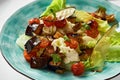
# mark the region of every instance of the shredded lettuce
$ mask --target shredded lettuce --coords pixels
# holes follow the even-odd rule
[[[39,16],[46,16],[53,13],[52,11],[51,13],[51,10],[55,12],[54,13],[60,10],[65,8],[66,4],[66,0],[52,0],[51,4],[46,8],[46,10]]]

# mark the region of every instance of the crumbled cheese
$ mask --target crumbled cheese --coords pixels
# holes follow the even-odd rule
[[[67,45],[63,42],[65,41],[63,38],[59,38],[54,40],[53,41],[51,44],[54,48],[55,51],[57,48],[57,47],[60,48],[61,51],[61,47],[63,47]]]
[[[65,65],[66,64],[74,61],[79,61],[80,60],[79,57],[78,53],[73,49],[71,49],[68,47],[64,47],[65,53],[66,51],[65,56],[66,56],[64,60]]]

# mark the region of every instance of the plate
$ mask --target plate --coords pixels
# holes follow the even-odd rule
[[[60,75],[53,72],[51,72],[47,70],[34,69],[30,68],[29,64],[26,62],[23,56],[23,52],[18,46],[16,43],[16,39],[23,33],[24,33],[26,27],[28,22],[27,21],[31,18],[35,17],[39,17],[39,16],[45,9],[50,3],[53,0],[37,0],[27,5],[20,9],[11,16],[6,22],[3,27],[2,32],[1,30],[0,41],[0,46],[2,53],[3,56],[10,66],[17,71],[26,76],[32,79],[39,80],[62,80],[60,79],[65,80],[101,80],[109,78],[114,76],[119,73],[120,73],[120,63],[106,63],[106,65],[103,71],[104,72],[98,73],[90,73],[86,76],[77,77],[72,75],[72,73],[68,72],[67,72],[64,74]],[[119,7],[112,4],[104,0],[71,0],[67,0],[67,4],[69,4],[76,7],[78,9],[80,9],[91,12],[96,10],[97,8],[98,10],[98,6],[104,6],[106,9],[107,7],[107,13],[109,14],[114,13],[118,21],[120,21],[120,17],[119,13],[120,13]]]

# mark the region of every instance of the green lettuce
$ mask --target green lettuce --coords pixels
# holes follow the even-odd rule
[[[25,44],[31,37],[24,34],[20,35],[17,39],[16,42],[19,47],[24,50],[26,48],[24,46]]]
[[[94,18],[97,22],[99,26],[98,29],[100,32],[104,34],[104,33],[110,29],[110,26],[107,21],[102,20],[100,19]]]
[[[91,65],[97,70],[101,71],[103,69],[105,61],[109,61],[116,62],[120,61],[120,32],[117,32],[116,30],[116,26],[118,25],[114,25],[114,26],[110,28],[98,42],[95,47],[91,56],[90,61]]]
[[[106,52],[106,61],[115,62],[120,62],[120,32],[117,32],[115,29],[111,34],[111,35],[107,37],[107,39],[109,47],[107,47]]]
[[[52,0],[51,4],[46,9],[40,16],[46,16],[50,14],[53,13],[52,11],[54,11],[54,13],[62,9],[64,9],[66,5],[66,0]],[[51,11],[51,10],[53,10]]]

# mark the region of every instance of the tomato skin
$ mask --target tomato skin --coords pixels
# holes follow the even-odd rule
[[[49,27],[54,25],[54,18],[51,16],[46,16],[42,18],[45,25],[45,26]]]
[[[92,20],[90,24],[91,27],[95,29],[99,28],[98,27],[98,23],[96,21]]]
[[[86,31],[86,34],[91,37],[94,38],[96,38],[97,37],[99,33],[98,28],[98,23],[95,21],[90,21],[92,22],[88,25],[90,25],[90,29]]]
[[[87,30],[86,33],[87,35],[93,38],[96,38],[98,36],[99,32],[97,30],[91,29],[93,30]]]
[[[50,27],[54,25],[54,22],[53,21],[43,20],[43,21],[45,25],[45,26]]]
[[[30,56],[25,49],[23,53],[24,55],[24,59],[25,57],[26,61],[30,62],[31,57]]]
[[[40,24],[40,22],[39,18],[33,18],[29,20],[29,23],[30,25],[35,24]]]
[[[75,76],[79,76],[83,74],[85,71],[85,67],[83,63],[81,62],[77,63],[75,63],[71,66],[71,70],[72,72]]]
[[[70,41],[65,41],[66,46],[70,46],[68,47],[75,49],[78,47],[79,43],[78,44],[77,40],[71,38]]]
[[[65,19],[61,20],[58,20],[52,16],[46,16],[42,18],[45,25],[46,26],[48,27],[53,26],[55,25],[57,28],[61,28],[65,27],[65,26],[67,23]]]
[[[25,59],[26,59],[26,61],[30,62],[31,61],[31,57],[35,57],[36,55],[36,53],[29,53],[28,55],[27,50],[24,50],[23,54]]]
[[[40,45],[39,44],[40,48],[45,48],[50,45],[50,41],[49,40],[45,38],[46,39],[42,39]]]
[[[54,24],[57,28],[61,28],[65,27],[67,23],[65,19],[61,20],[56,20],[54,23]]]

